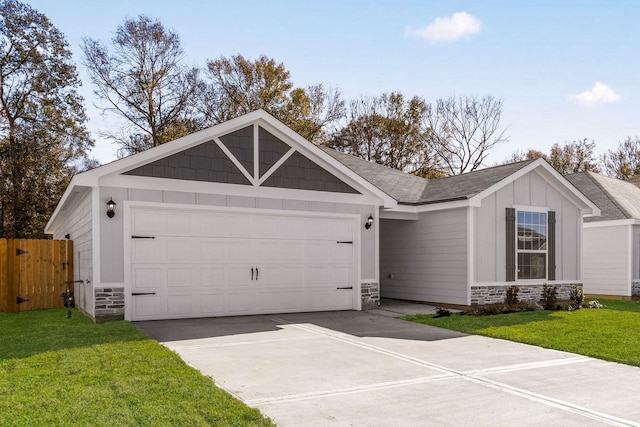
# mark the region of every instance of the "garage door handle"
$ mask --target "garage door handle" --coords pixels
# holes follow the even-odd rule
[[[336,289],[340,290],[344,290],[353,289],[353,287],[351,286],[347,287],[337,287]]]
[[[132,293],[132,296],[151,295],[156,295],[156,293],[154,292],[144,292],[142,293]]]
[[[254,280],[254,269],[252,266],[251,271],[251,280]]]
[[[256,268],[256,280],[258,280],[259,271],[257,267]]]

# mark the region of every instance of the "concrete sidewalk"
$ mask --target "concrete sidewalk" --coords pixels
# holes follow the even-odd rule
[[[388,426],[463,425],[487,426],[538,425],[603,425],[640,426],[640,369],[567,353],[495,339],[468,335],[400,320],[394,317],[408,310],[434,310],[427,306],[413,308],[400,305],[382,310],[311,313],[144,322],[134,325],[176,352],[187,362],[214,379],[216,383],[250,405],[259,409],[281,426]]]

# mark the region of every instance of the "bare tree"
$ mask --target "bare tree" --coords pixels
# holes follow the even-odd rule
[[[604,172],[608,175],[619,179],[626,180],[632,177],[640,174],[640,139],[636,136],[635,138],[627,137],[624,141],[620,142],[616,150],[610,150],[601,156],[600,161]]]
[[[112,51],[99,41],[88,38],[83,39],[84,64],[88,69],[91,80],[96,87],[95,94],[109,105],[102,109],[116,114],[127,120],[129,125],[122,132],[109,132],[105,134],[121,146],[118,153],[119,157],[145,150],[199,129],[202,123],[194,117],[193,100],[199,87],[198,69],[181,66],[183,52],[179,37],[176,33],[167,29],[157,20],[141,15],[134,19],[128,19],[118,28],[111,42]]]
[[[501,126],[502,100],[490,96],[486,96],[480,99],[472,96],[463,96],[456,98],[440,99],[427,110],[425,117],[426,123],[430,130],[430,139],[431,145],[443,164],[445,175],[455,175],[478,169],[483,163],[492,148],[498,144],[507,141],[506,130]]]

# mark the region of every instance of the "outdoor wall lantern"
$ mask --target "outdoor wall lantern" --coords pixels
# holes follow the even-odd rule
[[[367,220],[364,226],[365,226],[365,229],[370,229],[373,224],[374,218],[370,215]]]
[[[115,214],[116,203],[110,197],[110,199],[107,203],[107,215],[109,218],[113,218]]]

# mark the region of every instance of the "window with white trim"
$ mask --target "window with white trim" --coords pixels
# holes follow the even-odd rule
[[[518,210],[516,220],[516,268],[518,280],[535,279],[546,279],[547,275],[547,240],[548,230],[547,213],[545,212]]]

